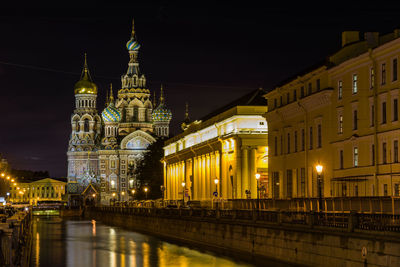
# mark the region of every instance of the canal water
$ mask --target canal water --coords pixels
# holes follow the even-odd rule
[[[33,238],[31,260],[31,267],[42,266],[65,266],[78,267],[83,266],[88,267],[107,266],[114,267],[119,266],[124,267],[183,266],[181,267],[213,266],[233,267],[234,266],[253,266],[253,265],[216,255],[210,252],[199,251],[183,246],[166,242],[156,237],[125,230],[120,228],[105,225],[97,221],[81,220],[64,220],[58,217],[34,217],[33,230]]]

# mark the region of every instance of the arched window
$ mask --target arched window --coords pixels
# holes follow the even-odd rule
[[[89,121],[90,120],[86,119],[84,121],[84,130],[85,132],[89,132]]]

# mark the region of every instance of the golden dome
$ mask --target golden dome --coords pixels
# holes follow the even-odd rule
[[[89,71],[87,66],[86,53],[85,56],[85,60],[84,67],[80,80],[75,84],[74,89],[75,94],[92,94],[97,95],[97,90],[98,92],[97,86],[92,80],[90,76]]]

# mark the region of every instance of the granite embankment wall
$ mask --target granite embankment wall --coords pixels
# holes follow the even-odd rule
[[[101,221],[104,223],[158,236],[168,239],[207,248],[215,251],[248,258],[255,259],[259,262],[263,260],[267,262],[271,259],[295,264],[313,266],[400,266],[400,233],[371,231],[355,229],[351,227],[341,228],[334,228],[315,225],[312,219],[307,224],[301,225],[286,224],[282,222],[276,223],[270,223],[263,221],[258,221],[255,215],[252,220],[228,219],[223,219],[217,216],[213,218],[205,216],[187,216],[177,211],[173,215],[157,212],[152,209],[129,209],[106,207],[99,207],[86,210],[84,217]],[[200,211],[203,215],[208,211]]]

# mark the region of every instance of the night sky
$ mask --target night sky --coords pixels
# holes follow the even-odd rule
[[[400,25],[400,8],[392,4],[378,5],[347,3],[346,7],[314,6],[275,6],[263,7],[242,2],[236,5],[231,2],[220,4],[187,1],[183,3],[145,4],[114,4],[110,6],[91,4],[74,7],[50,7],[46,6],[2,7],[0,11],[0,112],[1,116],[0,152],[15,169],[48,170],[52,177],[65,177],[67,168],[66,153],[70,131],[70,117],[74,107],[74,85],[79,79],[83,63],[83,53],[87,53],[90,72],[99,89],[98,104],[99,114],[104,107],[105,90],[113,83],[114,93],[120,86],[120,75],[126,72],[129,56],[124,44],[130,39],[131,21],[134,16],[137,38],[141,45],[139,57],[141,69],[146,76],[150,90],[159,93],[160,83],[164,84],[167,104],[174,114],[171,124],[173,135],[180,132],[179,126],[184,116],[185,101],[189,102],[191,119],[199,118],[256,88],[270,89],[281,81],[321,61],[340,48],[341,32],[347,30],[390,32]]]

